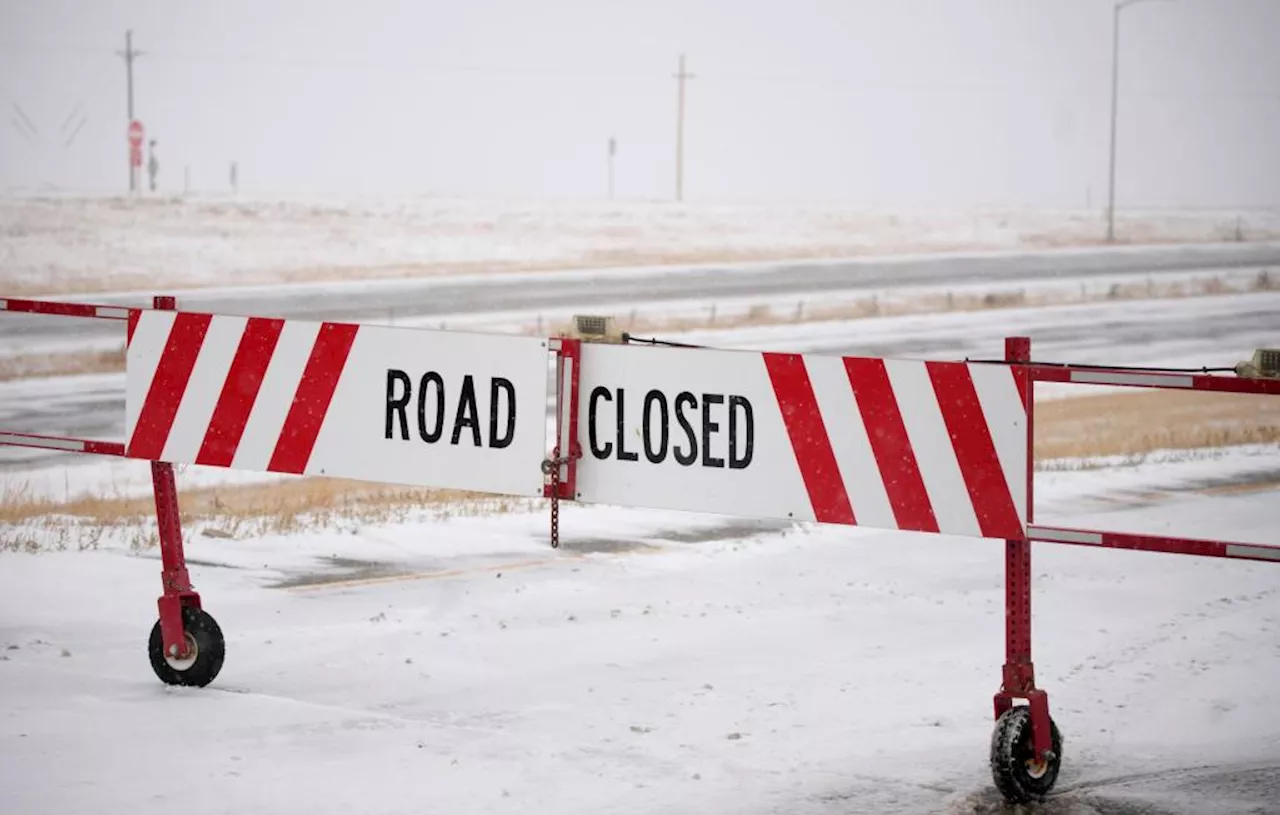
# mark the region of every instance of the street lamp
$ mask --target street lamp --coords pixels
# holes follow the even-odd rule
[[[1119,69],[1120,17],[1121,11],[1130,6],[1145,2],[1154,2],[1158,0],[1119,0],[1115,3],[1113,15],[1112,89],[1111,96],[1110,141],[1109,184],[1107,220],[1107,242],[1115,242],[1115,190],[1118,96]],[[1162,0],[1169,3],[1173,0]]]

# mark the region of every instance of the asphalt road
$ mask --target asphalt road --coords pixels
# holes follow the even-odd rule
[[[1150,274],[1280,265],[1280,243],[1072,250],[1029,253],[863,259],[742,266],[726,265],[599,272],[567,272],[514,276],[478,276],[369,282],[309,284],[230,289],[191,290],[180,294],[180,307],[214,313],[319,320],[386,322],[392,313],[397,321],[506,312],[530,313],[635,302],[656,303],[693,299],[763,298],[927,285],[953,285],[1096,277],[1121,274]],[[121,336],[120,324],[104,320],[54,320],[14,314],[0,320],[0,343],[20,342],[33,346],[44,343]],[[93,296],[92,302],[111,305],[149,306],[147,296],[137,295]]]
[[[793,323],[709,338],[719,347],[844,355],[944,359],[987,359],[1001,357],[1006,336],[1030,336],[1035,360],[1092,364],[1155,365],[1178,367],[1229,367],[1250,356],[1255,347],[1273,347],[1280,339],[1280,292],[1204,298],[1180,298],[1144,301],[1105,301],[1041,308],[1026,308],[916,315],[816,325]],[[701,333],[680,338],[699,342]]]

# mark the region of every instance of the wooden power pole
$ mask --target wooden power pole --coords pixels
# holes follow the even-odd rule
[[[685,86],[686,80],[693,79],[694,75],[686,72],[686,56],[682,53],[679,57],[678,72],[674,76],[678,83],[678,96],[676,154],[676,169],[675,196],[677,201],[683,201],[684,122],[685,110]]]
[[[127,94],[127,123],[133,123],[134,117],[133,61],[143,52],[135,50],[132,45],[132,30],[126,31],[125,48],[124,52],[116,52],[124,59],[126,70]],[[129,164],[129,187],[131,193],[136,191],[138,179],[131,158]]]

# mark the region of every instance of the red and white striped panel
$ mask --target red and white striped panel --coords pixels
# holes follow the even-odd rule
[[[131,332],[127,357],[126,441],[128,457],[268,472],[320,474],[368,480],[515,494],[539,494],[546,427],[541,411],[547,398],[547,342],[531,338],[162,311],[142,311]],[[437,419],[449,432],[461,421],[461,431],[426,440]],[[420,400],[422,377],[429,373],[439,378]],[[404,397],[402,413],[388,410],[388,401]],[[464,380],[470,383],[472,399],[463,406]],[[501,444],[493,445],[490,425],[498,426]],[[493,394],[491,383],[496,376],[507,383]],[[403,373],[403,380],[392,384],[391,371]]]
[[[585,455],[577,469],[581,500],[767,518],[781,518],[995,538],[1020,538],[1024,535],[1028,461],[1025,407],[1013,371],[1005,366],[788,354],[589,345],[584,348],[579,396],[579,432]]]

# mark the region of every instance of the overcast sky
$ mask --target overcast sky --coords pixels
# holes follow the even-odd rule
[[[242,192],[253,194],[421,194],[520,197],[605,197],[607,139],[617,137],[616,186],[619,197],[661,199],[673,192],[677,54],[689,54],[685,195],[691,201],[838,200],[873,208],[998,206],[1103,207],[1106,196],[1112,5],[1110,0],[221,0],[0,0],[0,187],[122,190],[126,184],[124,30],[134,29],[136,112],[158,144],[162,189],[180,190],[187,165],[193,189],[225,191],[230,160],[239,161]],[[1121,206],[1280,206],[1280,0],[1173,0],[1136,4],[1122,12],[1119,196]]]

